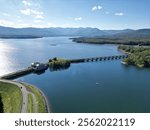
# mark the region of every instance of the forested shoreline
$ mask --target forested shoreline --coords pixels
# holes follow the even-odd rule
[[[146,47],[132,46],[120,45],[118,48],[118,49],[123,51],[129,54],[128,58],[124,59],[123,63],[124,62],[129,65],[134,65],[140,67],[150,67],[150,47]]]

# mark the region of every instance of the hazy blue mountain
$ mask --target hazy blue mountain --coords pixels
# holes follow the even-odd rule
[[[137,30],[133,30],[131,31],[118,33],[113,35],[113,37],[117,37],[130,38],[150,38],[150,29],[141,29]]]
[[[145,29],[133,30],[129,29],[121,30],[101,30],[97,28],[89,28],[91,27],[83,28],[62,28],[58,27],[54,28],[18,28],[6,27],[0,26],[0,37],[3,38],[8,38],[6,37],[15,38],[31,38],[29,37],[34,38],[41,37],[58,36],[72,36],[89,37],[106,37],[104,38],[111,37],[116,37],[123,38],[121,37],[129,38],[133,37],[134,38],[140,37],[145,38],[150,38],[150,29]]]
[[[101,30],[104,32],[108,34],[108,35],[112,35],[121,33],[125,33],[134,32],[134,30],[130,29],[125,29],[123,30]]]
[[[11,36],[9,37],[14,36],[35,36],[40,37],[57,36],[92,36],[90,37],[94,36],[97,36],[106,35],[106,33],[96,28],[18,28],[4,27],[0,26],[0,37]]]

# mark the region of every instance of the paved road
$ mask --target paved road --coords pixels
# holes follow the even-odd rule
[[[28,111],[27,112],[28,98],[28,94],[31,94],[33,98],[34,112],[37,113],[38,112],[38,108],[36,96],[32,92],[27,90],[26,88],[27,87],[22,84],[14,81],[0,79],[0,82],[8,83],[13,84],[19,87],[21,91],[22,95],[22,104],[21,113],[27,113]],[[42,95],[44,100],[45,112],[48,112],[49,114],[50,110],[50,109],[47,98],[46,97],[42,91],[36,87],[34,85],[35,88],[39,90]]]
[[[28,92],[25,86],[19,83],[8,80],[0,80],[0,82],[8,83],[13,84],[19,87],[22,93],[22,106],[21,113],[26,113],[27,111],[28,97]]]
[[[26,83],[25,84],[32,86],[38,90],[41,94],[44,100],[44,107],[45,105],[44,109],[45,107],[45,112],[48,113],[50,113],[51,112],[49,103],[46,96],[45,95],[39,88],[33,85]],[[35,112],[38,110],[37,102],[34,102],[34,106],[35,110],[34,108]],[[33,97],[33,101],[37,100],[36,99],[35,95],[32,93],[34,96]],[[22,81],[22,83],[23,83],[23,82]]]

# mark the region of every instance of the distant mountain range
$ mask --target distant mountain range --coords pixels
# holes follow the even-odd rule
[[[89,28],[91,27],[83,28],[58,28],[60,27],[52,28],[18,28],[6,27],[0,26],[0,38],[33,38],[42,37],[59,36],[73,36],[90,37],[135,37],[150,38],[150,29],[145,29],[133,30],[129,29],[121,30],[101,30],[97,28]]]

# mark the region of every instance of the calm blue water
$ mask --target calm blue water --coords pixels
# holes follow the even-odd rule
[[[126,66],[121,64],[119,59],[112,61],[107,61],[91,63],[72,64],[70,68],[66,70],[52,72],[48,70],[42,75],[37,75],[33,74],[17,79],[25,82],[33,84],[40,88],[44,92],[48,98],[51,108],[52,112],[150,112],[150,69],[141,69],[131,66]],[[50,37],[52,38],[30,39],[0,39],[0,75],[1,75],[29,66],[33,61],[47,62],[49,58],[57,57],[64,58],[78,58],[99,56],[114,55],[118,55],[123,53],[118,51],[116,45],[98,45],[84,44],[74,43],[67,37]],[[52,45],[55,44],[56,46]]]

